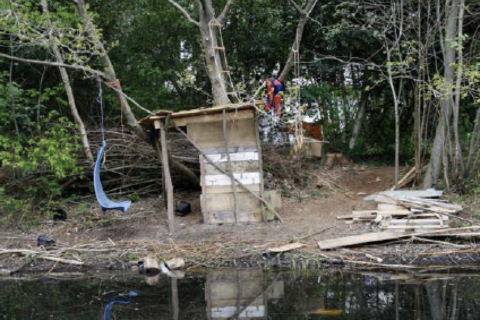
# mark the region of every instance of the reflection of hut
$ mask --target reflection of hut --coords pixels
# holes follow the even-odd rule
[[[284,293],[284,285],[282,280],[276,280],[269,285],[268,288],[264,288],[264,273],[260,270],[240,270],[227,269],[209,272],[205,288],[205,294],[207,302],[207,319],[225,319],[233,317],[239,319],[267,319],[267,301],[271,299],[279,299],[283,297]]]
[[[169,114],[170,121],[183,130],[201,151],[200,160],[202,194],[200,199],[204,222],[211,224],[260,222],[267,217],[263,215],[262,204],[257,197],[251,194],[248,190],[263,198],[263,173],[261,157],[261,149],[255,114],[256,107],[251,103],[240,103],[238,104],[189,110]],[[166,117],[165,111],[161,111],[140,121],[142,124],[155,123]],[[230,174],[248,189],[247,191],[237,183],[233,186]],[[221,171],[204,158],[207,157],[225,172]],[[261,100],[258,104],[262,104]]]

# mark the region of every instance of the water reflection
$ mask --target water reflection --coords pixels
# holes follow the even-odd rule
[[[284,282],[280,278],[281,275],[277,275],[265,289],[265,284],[267,280],[265,274],[260,270],[222,270],[211,272],[207,275],[205,289],[205,295],[207,303],[207,319],[227,319],[231,318],[242,319],[267,319],[268,302],[278,300],[284,297]]]
[[[130,298],[128,297],[135,297],[139,295],[135,292],[136,291],[131,290],[126,294],[110,294],[108,295],[112,296],[108,301],[105,306],[103,320],[111,320],[112,310],[113,306],[118,304],[119,305],[127,305],[131,303],[132,302]]]
[[[426,320],[461,320],[480,319],[480,274],[424,274],[359,272],[351,273],[346,271],[266,273],[260,270],[229,270],[208,271],[188,275],[182,279],[162,277],[155,285],[148,285],[142,277],[130,274],[115,275],[109,274],[74,279],[17,277],[0,279],[0,319],[103,319],[107,309],[111,311],[111,319],[270,319],[345,319],[392,320],[403,319]],[[129,292],[131,289],[139,294],[133,299],[124,295],[120,300],[129,299],[131,303],[113,307],[112,301],[105,294],[109,292]]]

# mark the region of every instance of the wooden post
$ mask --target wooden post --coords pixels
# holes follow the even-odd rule
[[[229,139],[227,130],[226,119],[226,112],[224,108],[222,115],[222,124],[224,141],[224,145],[227,158],[227,162],[228,170],[234,198],[234,214],[235,224],[238,225],[239,223],[239,201],[236,187],[234,177],[229,149],[228,139]]]
[[[256,142],[258,151],[258,156],[260,180],[260,191],[259,193],[261,198],[264,198],[264,183],[263,164],[262,151],[260,135],[259,129],[258,116],[257,112],[254,112],[255,125],[256,135]],[[261,205],[262,218],[264,222],[267,222],[266,209],[265,205],[262,202]]]
[[[170,234],[174,235],[175,229],[174,221],[173,192],[173,186],[171,178],[168,155],[168,148],[166,136],[165,118],[158,122],[160,126],[160,140],[162,155],[162,163],[164,178],[164,186],[166,190],[167,196],[167,210],[169,230]]]
[[[179,313],[180,309],[179,306],[178,287],[178,282],[177,278],[173,278],[175,277],[171,278],[171,284],[172,304],[173,314],[172,316],[173,320],[178,320],[179,318]]]

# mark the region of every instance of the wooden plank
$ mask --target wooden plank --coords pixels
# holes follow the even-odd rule
[[[232,170],[234,173],[253,172],[259,172],[259,161],[253,160],[247,161],[239,161],[231,162]],[[222,172],[210,164],[207,163],[203,165],[205,169],[205,174],[209,175],[216,174],[222,174]],[[228,171],[228,162],[218,162],[217,165],[219,167],[224,171]]]
[[[253,102],[244,102],[233,104],[222,105],[211,107],[205,107],[187,110],[180,111],[172,114],[172,117],[175,121],[180,118],[184,117],[202,115],[210,114],[215,113],[221,113],[224,109],[231,112],[237,112],[243,109],[247,109],[254,110],[256,106],[261,106],[265,105],[265,101],[261,100],[257,100]]]
[[[231,160],[232,161],[257,161],[259,160],[259,156],[258,152],[240,152],[238,153],[234,153],[230,154]],[[227,161],[226,154],[210,154],[212,155],[208,155],[209,159],[216,163],[215,164]]]
[[[210,224],[235,224],[234,214],[233,210],[231,211],[215,211],[207,212],[206,215],[205,223]],[[248,211],[250,212],[242,211],[239,212],[239,223],[257,223],[262,221],[262,217],[261,210],[259,209],[256,211]]]
[[[383,195],[387,196],[391,198],[398,199],[404,197],[430,198],[438,198],[443,195],[443,191],[432,189],[428,189],[426,190],[391,190],[385,191],[378,193],[372,194],[362,199],[365,200],[372,200],[377,201],[376,197],[379,195]]]
[[[444,220],[444,221],[449,220],[449,217],[445,215],[432,213],[423,213],[419,214],[414,214],[414,218],[417,219],[421,219],[425,218],[436,217],[439,219]]]
[[[216,121],[221,121],[222,117],[221,112],[217,114],[211,114],[191,116],[187,117],[179,118],[173,120],[177,126],[184,126],[188,125],[189,126],[194,123],[204,123]],[[227,121],[234,121],[253,118],[253,114],[252,110],[240,110],[236,112],[228,112],[226,116]]]
[[[399,210],[356,210],[352,211],[353,216],[354,215],[371,214],[378,214],[387,215],[385,214],[392,215],[401,215],[399,216],[405,215],[409,215],[413,213],[407,209],[401,209]]]
[[[256,152],[260,149],[256,147],[258,146],[252,147],[233,147],[229,146],[228,150],[230,153],[249,152]],[[218,147],[216,148],[202,148],[202,152],[207,155],[214,154],[222,154],[226,153],[225,148],[223,147]]]
[[[407,210],[403,207],[395,204],[387,203],[383,203],[379,202],[377,205],[377,209],[383,211],[401,210]]]
[[[437,219],[389,219],[391,220],[382,221],[380,226],[385,227],[391,225],[443,225],[443,220]]]
[[[206,210],[207,212],[216,211],[230,211],[235,209],[234,194],[230,191],[229,193],[217,194],[205,194]],[[260,201],[248,193],[238,193],[239,203],[239,211],[251,211],[260,210]]]
[[[399,189],[400,188],[401,188],[413,179],[414,176],[416,171],[416,167],[414,166],[411,170],[406,173],[400,181],[399,180],[397,184]],[[388,190],[395,190],[396,185],[395,187],[395,185]]]
[[[320,249],[323,250],[331,249],[348,246],[384,241],[398,239],[403,236],[396,233],[380,232],[375,233],[367,233],[358,235],[350,236],[334,239],[319,241],[317,243]]]
[[[228,170],[224,170],[229,174],[230,182],[234,198],[234,211],[235,223],[238,224],[239,222],[238,218],[239,206],[239,199],[236,185],[234,179],[234,173],[231,160],[228,143],[229,138],[227,128],[226,112],[224,108],[222,115],[222,126],[224,142],[224,147],[226,151],[227,160],[227,164]]]
[[[168,148],[164,120],[160,120],[160,140],[162,152],[162,163],[165,185],[167,196],[167,211],[169,230],[170,234],[174,234],[175,230],[174,215],[174,207],[173,200],[174,202],[173,193],[173,186],[170,172],[168,156]]]
[[[446,229],[449,227],[446,225],[411,225],[413,226],[405,225],[395,225],[391,226],[383,227],[380,228],[389,230],[402,229],[409,229],[407,230],[416,229],[414,230],[421,229]]]
[[[204,189],[202,185],[202,189],[204,194],[221,193],[227,193],[231,192],[231,187],[229,186],[205,186]],[[245,185],[248,190],[259,193],[260,189],[260,184],[251,184],[249,185]],[[239,188],[237,191],[240,193],[243,192],[247,193],[250,191],[248,191],[243,188]]]
[[[394,205],[395,206],[397,205],[397,201],[395,199],[385,195],[378,195],[375,197],[375,201],[377,202]],[[388,210],[394,209],[398,209],[398,207],[389,207],[385,209],[389,209]],[[365,201],[365,198],[364,199]]]
[[[430,200],[418,198],[408,197],[409,198],[404,198],[397,200],[403,205],[409,207],[414,207],[418,208],[419,207],[431,211],[435,211],[451,213],[455,213],[461,211],[463,208],[459,205]]]
[[[209,148],[215,148],[220,147],[224,148],[223,129],[221,118],[220,121],[200,123],[192,123],[188,124],[188,135],[200,149]],[[255,135],[254,118],[249,119],[243,119],[232,121],[228,121],[227,125],[228,137],[228,145],[232,147],[256,147],[256,139]]]
[[[370,210],[364,210],[362,211],[354,211],[349,215],[342,215],[336,216],[337,220],[342,220],[358,218],[365,219],[375,219],[377,215],[385,216],[398,217],[410,216],[414,219],[418,219],[430,217],[436,217],[439,219],[448,220],[448,216],[432,213],[415,213],[408,210],[394,210],[390,211]]]
[[[231,180],[229,176],[222,174],[216,175],[205,175],[205,186],[227,186],[231,185]],[[260,176],[259,172],[247,172],[245,173],[234,173],[233,176],[241,183],[247,185],[256,184],[260,184]],[[237,181],[235,184],[238,185]]]

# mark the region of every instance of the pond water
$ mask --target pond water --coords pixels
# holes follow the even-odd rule
[[[253,269],[247,270],[226,269],[222,270],[210,270],[188,275],[180,279],[163,276],[145,278],[139,275],[127,274],[59,275],[0,278],[0,319],[18,320],[23,319],[80,319],[84,320],[121,319],[287,319],[360,319],[376,320],[416,319],[453,320],[480,319],[480,274],[419,274],[334,271],[324,272],[290,272],[276,273]]]

